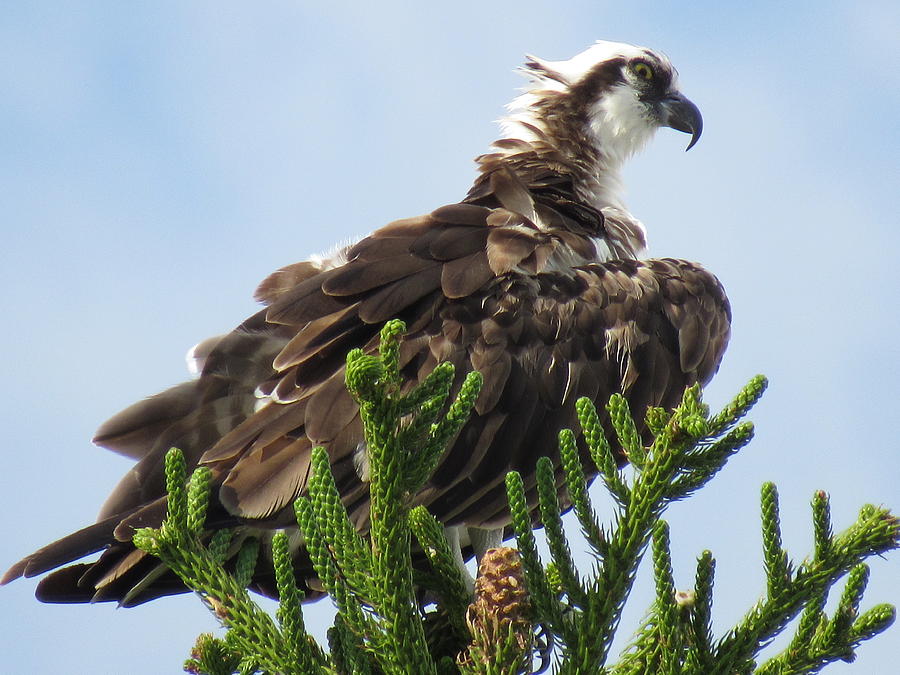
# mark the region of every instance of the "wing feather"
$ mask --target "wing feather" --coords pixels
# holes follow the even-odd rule
[[[416,257],[404,252],[394,256],[370,261],[355,260],[342,267],[322,282],[321,289],[325,294],[332,296],[347,296],[358,295],[417,274],[435,263]]]
[[[458,259],[444,263],[441,276],[441,287],[445,296],[451,299],[463,298],[474,293],[494,278],[494,274],[489,264],[486,250],[481,250]]]
[[[376,324],[398,316],[402,316],[408,307],[438,290],[442,271],[440,264],[435,263],[426,267],[418,274],[413,277],[409,277],[402,282],[395,282],[376,291],[360,303],[359,316],[362,321],[369,324]]]
[[[307,438],[295,439],[284,436],[269,444],[255,447],[240,459],[227,475],[219,490],[218,497],[225,509],[241,518],[265,520],[274,516],[280,511],[289,507],[305,487],[309,473],[311,444]]]

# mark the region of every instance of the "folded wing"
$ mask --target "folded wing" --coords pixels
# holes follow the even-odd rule
[[[382,322],[397,317],[409,327],[401,349],[401,367],[410,387],[446,360],[456,365],[457,388],[467,370],[480,370],[485,382],[471,418],[449,447],[429,482],[415,498],[446,524],[503,528],[507,520],[504,478],[509,469],[523,472],[527,488],[534,490],[533,466],[540,455],[555,457],[558,429],[575,426],[574,402],[583,396],[602,402],[615,392],[625,394],[639,418],[648,405],[673,407],[686,385],[708,381],[718,367],[729,336],[730,312],[723,289],[713,276],[695,264],[673,259],[594,262],[592,232],[572,234],[572,214],[562,202],[535,201],[510,177],[497,173],[487,205],[464,203],[444,207],[427,216],[394,222],[328,260],[299,263],[277,271],[260,285],[256,296],[267,306],[230,334],[204,343],[195,351],[200,377],[133,406],[100,427],[96,442],[139,460],[105,503],[98,523],[42,549],[11,567],[2,581],[37,575],[100,550],[100,560],[61,569],[41,582],[39,598],[62,603],[112,599],[129,605],[183,589],[173,577],[129,543],[135,527],[158,524],[165,513],[163,458],[170,446],[182,448],[190,466],[209,465],[216,483],[208,528],[248,524],[264,530],[291,525],[293,500],[304,492],[309,476],[311,447],[325,445],[346,505],[361,530],[368,526],[365,446],[357,406],[343,387],[345,354],[354,347],[374,352]],[[309,559],[299,551],[297,575],[314,583]],[[261,568],[256,589],[271,593],[267,572]]]

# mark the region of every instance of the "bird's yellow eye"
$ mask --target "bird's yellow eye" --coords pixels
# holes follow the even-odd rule
[[[654,76],[654,72],[651,66],[644,62],[638,61],[633,66],[633,71],[637,76],[646,81],[651,81]]]

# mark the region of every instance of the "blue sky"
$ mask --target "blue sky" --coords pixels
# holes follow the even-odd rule
[[[428,3],[267,3],[262,6],[236,3],[7,3],[0,24],[0,206],[3,381],[2,566],[91,520],[128,462],[89,444],[95,427],[119,408],[186,378],[182,355],[198,340],[234,327],[253,310],[252,290],[269,271],[386,223],[460,199],[474,175],[472,160],[496,137],[495,121],[521,82],[513,72],[525,53],[566,59],[599,38],[634,42],[666,51],[680,71],[683,90],[705,114],[704,137],[688,155],[683,135],[665,130],[626,171],[630,208],[648,226],[651,254],[698,260],[721,277],[735,313],[732,344],[706,399],[718,407],[757,371],[770,376],[771,388],[754,413],[758,438],[700,495],[669,510],[678,586],[690,587],[695,556],[708,547],[718,559],[715,613],[721,633],[763,592],[757,495],[762,481],[775,480],[781,492],[785,543],[798,558],[812,545],[808,503],[816,488],[831,492],[836,529],[848,526],[865,501],[900,508],[900,460],[895,425],[900,416],[900,284],[896,276],[900,179],[900,4],[884,2],[753,3],[461,2],[437,10]],[[33,580],[0,589],[0,649],[8,672],[177,673],[196,635],[217,626],[198,600],[187,595],[128,610],[99,606],[44,606],[33,600]],[[897,629],[861,649],[858,663],[825,672],[889,673],[900,655]],[[866,604],[900,601],[900,557],[874,561]],[[626,638],[651,597],[640,587],[621,631]],[[320,635],[330,620],[326,602],[306,615]]]

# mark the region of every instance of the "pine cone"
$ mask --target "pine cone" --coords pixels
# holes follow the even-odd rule
[[[524,574],[518,553],[514,548],[502,547],[487,550],[480,562],[478,576],[475,583],[475,597],[467,612],[467,624],[474,639],[467,654],[461,655],[460,666],[465,670],[478,672],[477,665],[487,663],[508,668],[500,672],[522,672],[526,656],[530,657],[532,638],[531,607],[524,581]]]

